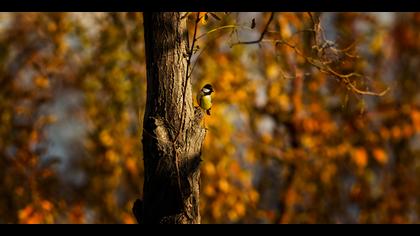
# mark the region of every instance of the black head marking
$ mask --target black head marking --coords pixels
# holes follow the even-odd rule
[[[213,88],[211,84],[206,84],[203,88],[202,90],[209,90],[207,91],[202,91],[207,94],[212,94],[210,93],[214,92]]]

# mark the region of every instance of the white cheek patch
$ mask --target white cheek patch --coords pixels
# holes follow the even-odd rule
[[[210,91],[210,89],[204,88],[201,90],[205,93],[211,92]]]

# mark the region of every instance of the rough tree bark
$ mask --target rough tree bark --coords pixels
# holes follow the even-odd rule
[[[137,200],[133,207],[133,212],[140,223],[200,223],[199,200],[201,149],[206,131],[199,123],[204,113],[198,108],[193,107],[191,80],[187,76],[187,59],[188,51],[186,27],[185,20],[181,20],[181,13],[143,13],[147,71],[147,100],[144,117],[142,143],[143,141],[144,164],[145,174],[144,179],[143,200]]]

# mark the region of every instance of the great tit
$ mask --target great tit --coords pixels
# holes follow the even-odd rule
[[[200,92],[197,96],[197,101],[200,107],[206,111],[207,115],[210,115],[210,111],[212,106],[211,97],[211,93],[214,92],[214,91],[211,85],[210,84],[206,84],[200,91]]]

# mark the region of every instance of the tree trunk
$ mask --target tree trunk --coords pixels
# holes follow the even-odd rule
[[[187,59],[188,52],[186,24],[179,13],[143,13],[146,55],[147,77],[147,100],[144,117],[143,131],[144,175],[143,201],[137,200],[133,207],[133,211],[139,223],[200,223],[199,200],[201,149],[206,131],[199,125],[204,113],[198,108],[193,107],[191,80],[187,79]]]

